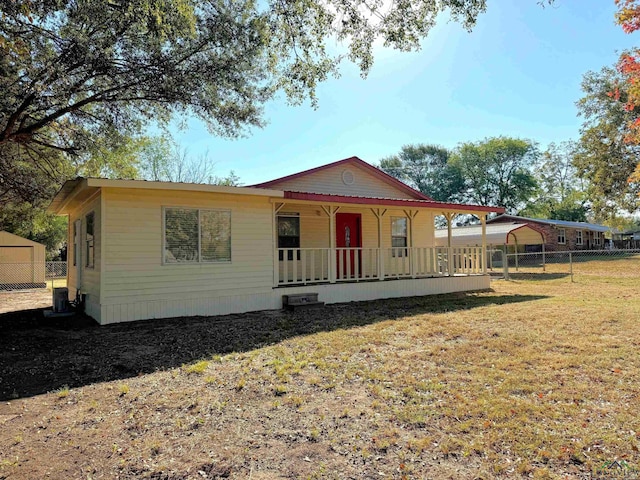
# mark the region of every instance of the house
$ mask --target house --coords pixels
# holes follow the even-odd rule
[[[45,281],[45,266],[46,254],[44,245],[5,231],[0,231],[0,290],[6,289],[27,288],[42,288],[46,286]]]
[[[474,214],[485,220],[487,214],[504,212],[502,208],[437,202],[356,157],[350,158],[253,186],[244,187],[88,178],[79,178],[66,182],[48,207],[51,212],[69,216],[68,286],[70,298],[85,298],[85,311],[101,324],[153,318],[198,315],[215,315],[281,308],[283,295],[316,293],[320,302],[331,303],[487,289],[490,285],[483,248],[436,247],[433,222],[436,215]]]
[[[615,248],[628,249],[636,249],[640,248],[640,230],[632,230],[634,229],[621,232],[616,232],[613,237]]]
[[[545,238],[544,250],[549,251],[594,250],[605,248],[605,232],[609,232],[609,227],[591,223],[546,219],[539,219],[503,214],[488,220],[487,225],[508,224],[524,224],[542,232]],[[543,251],[542,246],[526,243],[519,243],[515,251]]]

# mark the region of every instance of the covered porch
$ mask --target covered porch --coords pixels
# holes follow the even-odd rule
[[[274,265],[274,287],[289,287],[301,285],[365,282],[377,282],[394,279],[416,279],[486,275],[486,215],[495,208],[427,201],[371,198],[289,192],[285,192],[285,199],[273,199]],[[467,246],[452,246],[451,219],[460,213],[480,216],[483,241],[481,245]],[[436,245],[434,224],[436,215],[443,215],[448,223],[448,243],[444,246]]]

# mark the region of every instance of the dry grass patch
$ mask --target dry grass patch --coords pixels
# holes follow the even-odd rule
[[[158,478],[177,479],[198,478],[583,478],[609,460],[625,460],[630,468],[640,467],[640,421],[636,412],[640,399],[640,281],[625,275],[615,275],[617,264],[608,261],[607,276],[577,275],[573,284],[562,278],[546,281],[496,281],[492,292],[329,307],[321,312],[284,316],[274,322],[274,328],[311,329],[320,324],[316,332],[286,338],[274,344],[128,379],[126,395],[120,395],[122,382],[99,383],[68,391],[62,398],[58,392],[15,401],[1,408],[16,415],[0,429],[0,477],[14,478]]]

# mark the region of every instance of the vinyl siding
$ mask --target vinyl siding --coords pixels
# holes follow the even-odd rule
[[[68,242],[69,247],[67,283],[69,290],[69,299],[75,299],[78,287],[81,293],[86,294],[86,302],[85,307],[86,313],[99,321],[101,297],[101,256],[103,236],[101,226],[102,218],[100,191],[86,202],[69,213]],[[94,268],[86,267],[86,215],[94,211]],[[78,266],[73,266],[74,250],[73,226],[77,219],[81,221],[79,252],[80,284],[78,285],[77,276]]]
[[[105,228],[108,239],[105,252],[105,267],[103,277],[102,306],[109,307],[103,324],[132,319],[215,313],[226,311],[220,307],[234,297],[269,293],[273,285],[272,208],[268,198],[200,192],[184,192],[119,189],[103,189],[105,197]],[[179,207],[226,210],[231,212],[231,262],[188,264],[163,264],[163,207]]]
[[[387,183],[355,165],[342,165],[329,168],[300,177],[280,182],[270,187],[291,191],[344,195],[404,199],[411,199],[415,197]],[[350,186],[343,182],[343,174],[346,171],[353,173],[353,182]]]

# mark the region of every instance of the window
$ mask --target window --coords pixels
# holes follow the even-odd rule
[[[596,246],[600,246],[601,244],[601,232],[594,232],[594,245]]]
[[[407,218],[405,217],[391,217],[391,224],[392,246],[393,247],[392,256],[397,257],[407,256]]]
[[[231,262],[231,212],[222,210],[210,210],[187,208],[172,208],[164,208],[164,263],[194,263]]]
[[[558,234],[557,238],[558,244],[565,244],[566,242],[566,232],[564,228],[562,228],[558,230]]]
[[[77,266],[78,250],[78,224],[74,220],[73,225],[73,266]]]
[[[576,245],[580,245],[579,246],[583,245],[583,235],[582,230],[576,230]]]
[[[295,248],[300,249],[300,221],[299,214],[295,213],[284,213],[277,216],[278,240],[278,248],[293,249]],[[293,251],[288,251],[287,256],[289,260],[293,260]],[[279,251],[279,260],[282,261],[284,257],[283,251]],[[300,252],[298,249],[297,256],[297,260],[300,260]]]
[[[94,211],[86,215],[85,230],[86,235],[85,239],[86,247],[86,259],[85,266],[88,268],[94,268],[95,264],[94,233],[94,217],[95,219]]]

